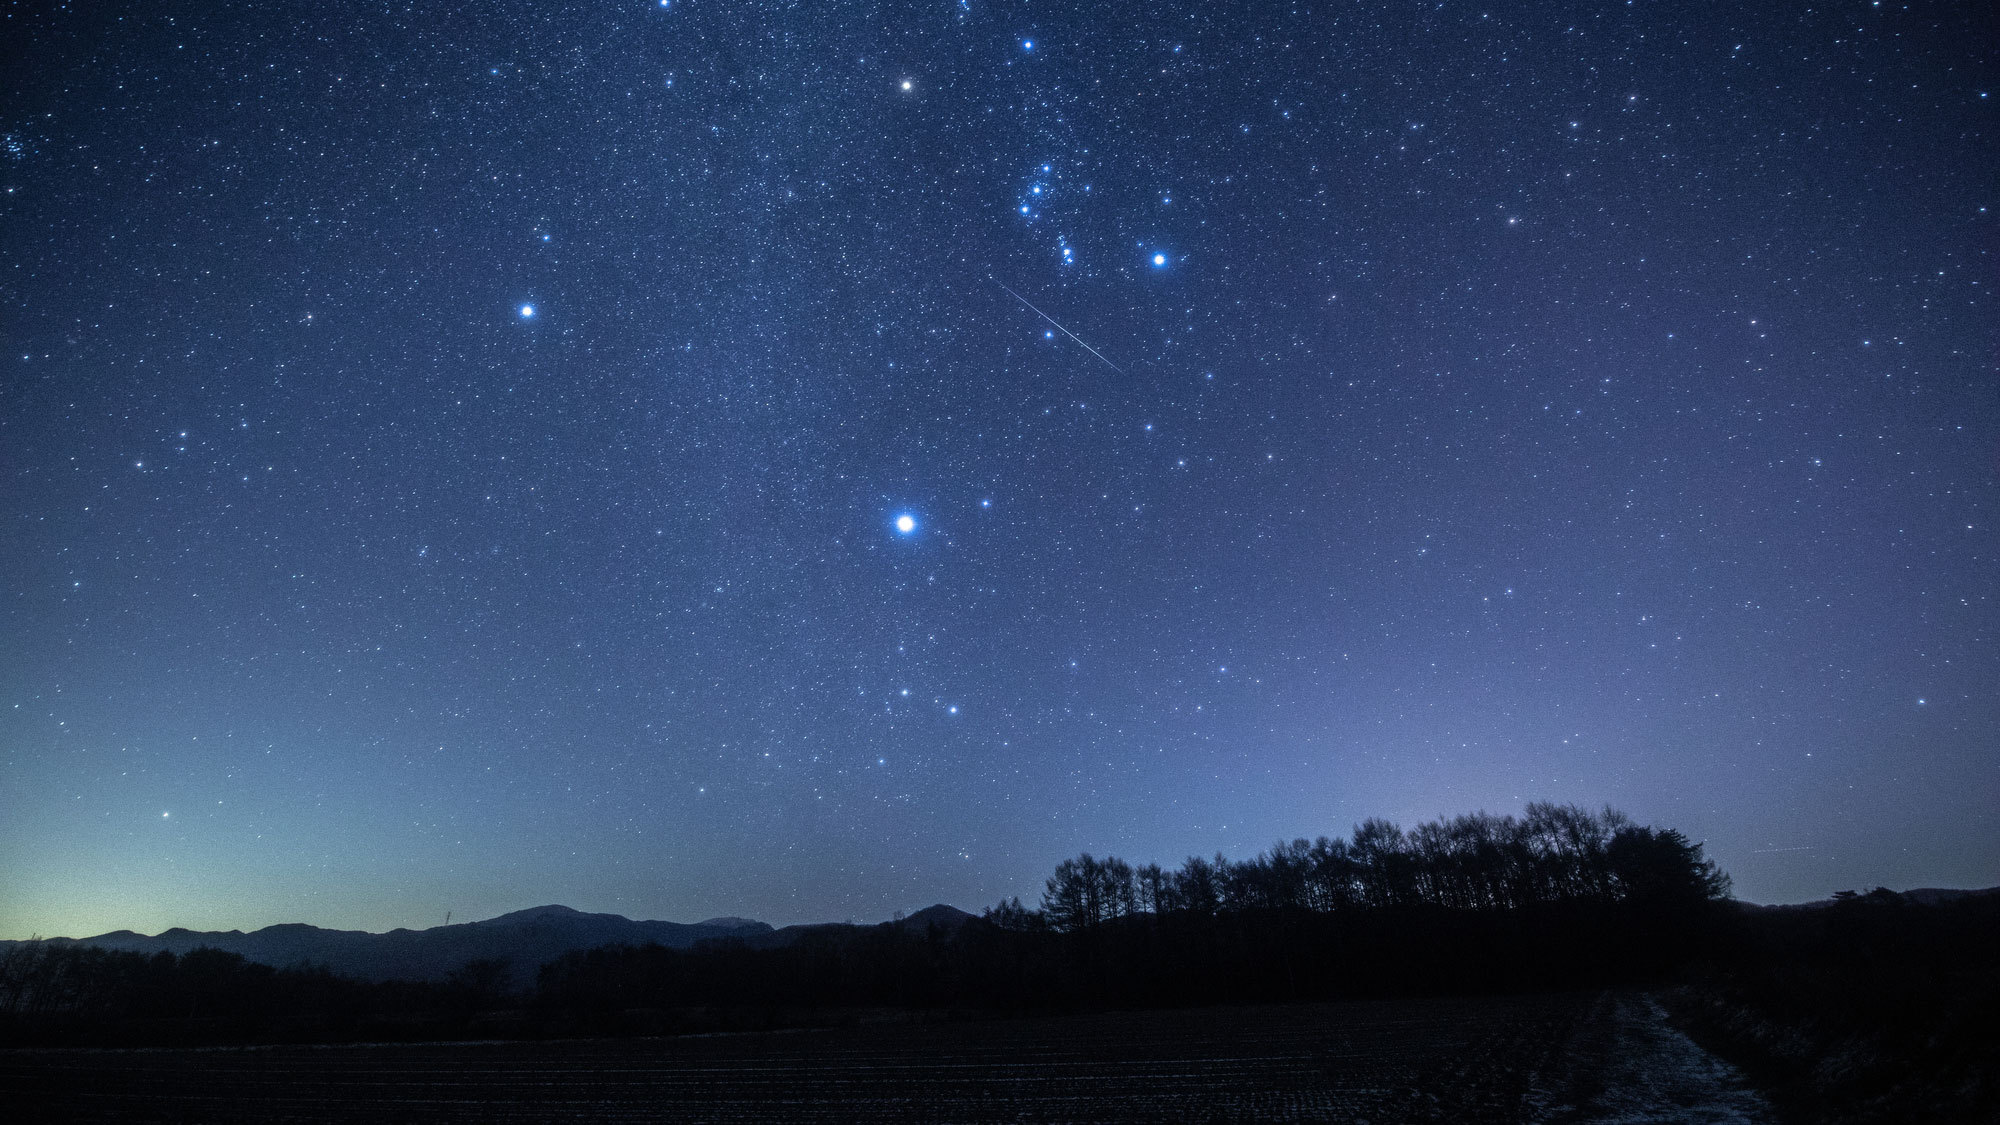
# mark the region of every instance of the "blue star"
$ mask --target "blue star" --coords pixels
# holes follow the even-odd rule
[[[912,535],[918,527],[918,523],[914,515],[906,512],[897,515],[892,522],[897,534],[904,536]]]
[[[1032,52],[1035,47],[1033,39],[1024,39],[1021,44],[1023,52]]]
[[[533,304],[530,303],[521,305],[518,311],[519,315],[522,319],[532,319],[536,314],[536,310]]]
[[[1152,256],[1151,263],[1156,268],[1163,268],[1167,265],[1169,260],[1166,254],[1157,252]]]

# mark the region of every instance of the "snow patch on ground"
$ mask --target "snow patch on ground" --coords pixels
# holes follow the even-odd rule
[[[1613,995],[1605,997],[1577,1045],[1596,1057],[1579,1061],[1590,1074],[1578,1091],[1578,1104],[1556,1118],[1562,1122],[1598,1125],[1757,1125],[1774,1120],[1773,1110],[1734,1067],[1704,1050],[1670,1024],[1659,1003],[1648,995]]]

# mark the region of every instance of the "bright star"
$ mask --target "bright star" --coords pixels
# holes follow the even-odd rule
[[[1031,39],[1024,39],[1022,42],[1022,49],[1031,53],[1034,49],[1034,41]]]
[[[1166,266],[1168,259],[1164,253],[1156,253],[1152,259],[1152,263],[1156,268]]]
[[[523,304],[519,310],[519,316],[524,319],[529,319],[534,317],[536,312],[535,307],[531,304]]]
[[[906,93],[913,89],[913,81],[906,79],[901,82],[900,89]]]
[[[894,525],[898,533],[904,535],[910,535],[916,530],[917,522],[913,515],[905,513],[899,515],[895,518]]]

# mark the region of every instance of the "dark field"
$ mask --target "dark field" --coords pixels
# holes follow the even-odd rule
[[[200,1050],[25,1050],[0,1053],[0,1103],[26,1113],[15,1120],[213,1121],[963,1121],[1531,1121],[1567,1117],[1564,1046],[1604,1003],[1587,995],[1389,1001],[1102,1014],[1002,1021],[879,1025],[830,1030],[694,1038]]]

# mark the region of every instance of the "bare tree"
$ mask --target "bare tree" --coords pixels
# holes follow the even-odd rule
[[[1063,931],[1084,931],[1110,919],[1132,913],[1136,910],[1137,896],[1132,868],[1124,861],[1112,856],[1100,861],[1085,852],[1077,858],[1064,860],[1046,882],[1042,910],[1052,928]]]
[[[1215,914],[1222,906],[1223,881],[1230,862],[1219,853],[1212,860],[1189,856],[1176,876],[1176,885],[1182,909],[1201,914]]]
[[[1169,887],[1170,878],[1156,862],[1134,869],[1135,907],[1138,912],[1163,913],[1168,909],[1164,902],[1172,896]]]

